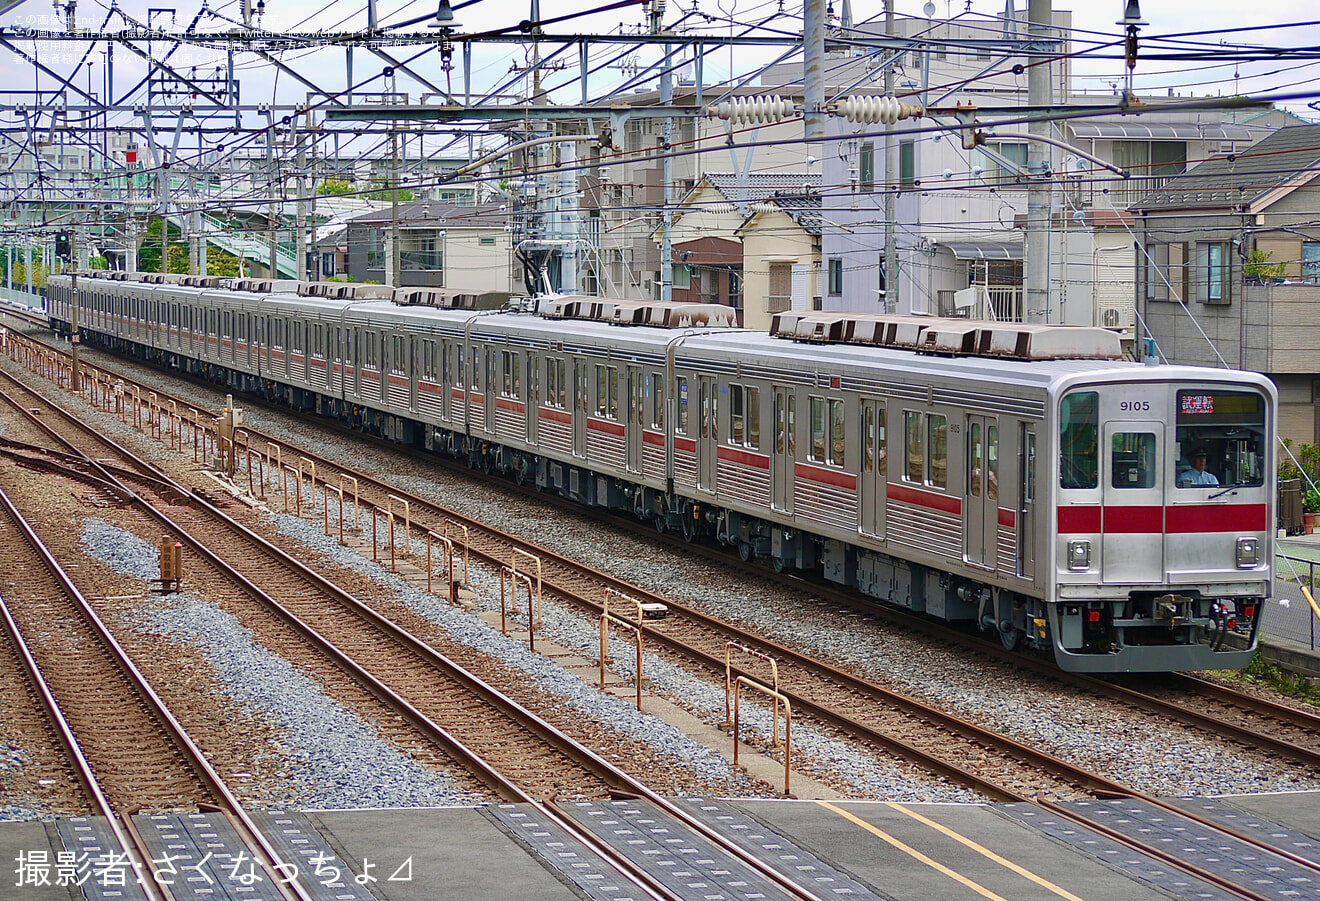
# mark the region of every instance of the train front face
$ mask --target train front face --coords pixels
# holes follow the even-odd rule
[[[1054,396],[1058,470],[1054,475],[1054,595],[1047,607],[1048,623],[1035,622],[1037,642],[1049,638],[1060,666],[1066,670],[1099,672],[1170,671],[1245,667],[1255,649],[1260,613],[1273,584],[1275,501],[1275,442],[1277,398],[1271,382],[1252,373],[1221,374],[1181,367],[1151,367],[1148,378],[1130,370],[1121,381],[1070,384]]]

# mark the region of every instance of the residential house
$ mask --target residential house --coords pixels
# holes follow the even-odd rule
[[[397,235],[400,265],[398,284],[404,286],[461,288],[476,293],[508,294],[521,293],[521,273],[515,271],[508,214],[500,204],[474,206],[413,201],[399,204],[397,214],[389,207],[356,217],[347,223],[347,275],[351,281],[387,283],[387,255],[392,236]]]
[[[743,244],[743,279],[745,299],[742,324],[755,330],[768,331],[775,313],[791,309],[822,309],[822,301],[817,289],[821,280],[821,198],[819,192],[777,193],[753,206],[752,212],[737,233]],[[831,273],[830,288],[836,284]]]
[[[670,232],[673,267],[673,300],[719,303],[737,308],[745,324],[770,323],[766,313],[788,308],[791,297],[791,281],[776,280],[773,288],[768,282],[771,261],[778,267],[796,264],[819,268],[819,228],[816,222],[815,239],[808,239],[806,253],[800,253],[802,229],[798,222],[802,212],[797,198],[806,195],[813,197],[818,218],[820,173],[749,173],[745,178],[732,173],[706,173],[677,205]],[[748,273],[745,242],[749,237],[754,243],[751,269]],[[657,247],[662,245],[662,231],[658,229],[651,236]],[[764,207],[770,201],[783,198],[783,206]],[[787,222],[774,218],[775,213],[788,218]],[[773,290],[783,293],[768,300]],[[776,247],[775,237],[786,238]]]
[[[1267,374],[1280,389],[1280,434],[1301,442],[1314,442],[1320,434],[1320,244],[1320,231],[1315,212],[1320,204],[1320,125],[1284,127],[1237,154],[1205,161],[1132,205],[1140,250],[1136,296],[1147,335],[1170,362],[1241,368]]]
[[[825,190],[822,248],[826,271],[842,272],[842,290],[824,292],[825,308],[875,312],[982,315],[1006,319],[1025,319],[1023,289],[1028,143],[1026,125],[981,126],[979,143],[970,147],[970,130],[934,130],[930,119],[903,120],[893,127],[895,169],[885,175],[885,129],[833,117],[827,124],[832,140],[823,156]],[[1221,111],[1163,109],[1188,97],[1141,97],[1142,115],[1085,118],[1052,123],[1051,138],[1122,169],[1124,174],[1109,171],[1079,153],[1052,147],[1047,156],[1052,176],[1049,302],[1043,316],[1050,322],[1115,327],[1134,338],[1132,235],[1126,232],[1125,206],[1198,161],[1238,151],[1277,127],[1279,116],[1240,121]],[[892,68],[900,97],[942,107],[1001,108],[1028,104],[1027,78],[1013,73],[1026,29],[1021,12],[998,25],[899,18],[897,32],[912,43],[901,55],[863,48],[829,61],[826,73],[830,94],[874,93],[886,67]],[[1049,64],[1053,96],[1059,102],[1099,105],[1119,97],[1071,94],[1068,63],[1070,12],[1055,9],[1052,27],[1060,46],[1060,60]],[[886,183],[893,187],[897,260],[891,278],[884,263]],[[958,291],[983,285],[985,299],[975,311],[955,306]],[[852,47],[866,48],[866,36],[880,34],[883,25],[873,23],[851,30]],[[957,85],[937,92],[930,85]]]

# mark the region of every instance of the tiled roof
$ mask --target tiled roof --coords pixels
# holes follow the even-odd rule
[[[400,224],[440,227],[501,227],[509,222],[509,213],[496,203],[475,206],[422,200],[398,203],[398,215]],[[370,225],[392,222],[392,209],[387,205],[383,208],[352,218],[351,225]]]
[[[746,201],[757,202],[769,199],[777,193],[799,193],[805,190],[818,189],[822,182],[822,174],[817,172],[789,172],[785,173],[749,173],[746,179]],[[739,177],[732,173],[704,173],[703,178],[730,202],[737,202],[740,198]]]
[[[1163,187],[1146,195],[1130,207],[1137,210],[1244,207],[1278,187],[1296,179],[1305,173],[1320,174],[1320,124],[1282,128],[1239,153],[1206,161],[1192,168],[1184,175],[1172,177]]]
[[[766,202],[773,203],[790,216],[807,233],[819,236],[822,230],[822,201],[819,193],[795,193],[793,194],[776,194],[766,199]]]

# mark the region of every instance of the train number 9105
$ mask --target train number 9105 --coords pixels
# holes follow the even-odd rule
[[[1119,405],[1122,412],[1150,412],[1150,403],[1147,401],[1121,401]]]

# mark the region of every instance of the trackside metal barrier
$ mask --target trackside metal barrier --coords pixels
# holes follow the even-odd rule
[[[324,502],[323,506],[324,514],[324,535],[330,537],[329,512],[329,496],[332,491],[337,493],[339,504],[339,544],[344,545],[343,506],[343,491],[327,483],[323,483],[324,495]]]
[[[344,484],[347,480],[352,483],[353,492],[354,514],[354,528],[356,531],[359,527],[358,521],[359,499],[358,480],[354,477],[340,473],[339,476],[338,488],[342,499],[344,491]]]
[[[617,626],[633,633],[635,639],[636,657],[635,665],[636,705],[638,711],[642,712],[643,654],[643,630],[644,610],[642,602],[610,588],[606,588],[599,623],[599,688],[604,691],[606,665],[609,654],[609,626],[611,622]],[[636,622],[631,622],[616,614],[609,612],[611,597],[615,597],[624,603],[633,605],[636,616]]]
[[[730,713],[730,699],[734,693],[734,651],[764,661],[770,664],[770,686],[772,691],[779,691],[779,662],[775,658],[734,641],[725,641],[725,723],[733,722]],[[779,744],[779,707],[775,705],[775,721],[774,748]]]
[[[451,525],[457,530],[462,532],[463,562],[463,576],[462,585],[469,585],[468,575],[469,555],[469,530],[467,526],[450,519],[446,518],[442,524],[443,536],[447,538],[449,535],[449,529]]]
[[[411,532],[410,510],[410,503],[406,500],[391,494],[387,495],[387,511],[389,511],[391,523],[393,523],[393,507],[396,502],[403,506],[405,525],[405,551],[407,555],[411,556],[410,532]],[[391,528],[391,543],[393,543],[393,532]]]
[[[310,488],[309,495],[314,505],[316,484],[316,465],[315,461],[300,455],[298,458],[298,467],[300,482],[304,475],[304,464],[306,464],[310,473]]]
[[[288,497],[289,493],[289,475],[293,476],[295,486],[296,500],[295,512],[300,518],[302,514],[301,503],[301,475],[292,465],[286,464],[281,471],[283,484],[282,489],[284,497],[284,513],[289,513]]]
[[[537,556],[516,547],[512,549],[510,564],[511,569],[516,573],[520,571],[518,565],[520,559],[534,564],[535,571],[536,615],[533,628],[541,628],[543,624],[542,615],[542,575],[543,567],[542,560]],[[466,558],[465,560],[465,582],[466,580]]]
[[[791,723],[792,715],[791,704],[787,696],[747,677],[739,675],[734,682],[733,703],[734,748],[733,753],[733,765],[738,766],[740,728],[739,724],[740,714],[740,688],[744,685],[773,699],[776,706],[780,703],[784,704],[785,714],[784,764],[784,795],[790,795],[791,755]],[[777,725],[774,738],[777,744]]]
[[[282,454],[282,447],[273,442],[267,441],[265,452],[267,469],[276,480],[278,485],[279,473],[283,471]]]
[[[508,636],[506,612],[506,584],[511,587],[511,594],[512,606],[516,612],[517,606],[517,586],[520,579],[527,586],[529,635],[529,650],[534,651],[535,631],[533,620],[532,584],[529,574],[516,572],[509,566],[502,566],[501,571],[501,631],[503,635]]]
[[[447,577],[449,602],[452,605],[457,605],[458,584],[454,579],[455,550],[453,541],[428,529],[426,533],[427,549],[427,594],[433,593],[432,582],[432,551],[433,541],[441,544],[444,548]],[[342,520],[342,496],[341,498],[341,522]]]

